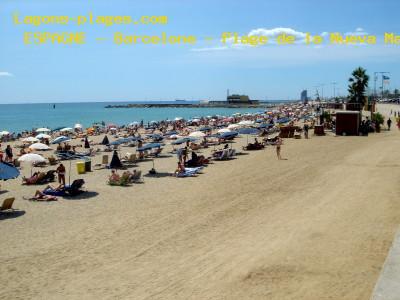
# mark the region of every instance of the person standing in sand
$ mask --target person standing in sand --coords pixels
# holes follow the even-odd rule
[[[60,164],[56,170],[56,171],[58,175],[58,179],[59,183],[65,185],[65,172],[66,172],[65,168],[63,164]]]
[[[392,120],[389,118],[387,121],[387,126],[389,131],[390,131]]]
[[[278,136],[276,144],[276,152],[278,160],[282,160],[281,153],[281,147],[283,142],[281,138]]]
[[[307,122],[305,122],[303,127],[304,133],[305,140],[306,139],[310,138],[309,137],[308,133],[309,131],[309,126]]]

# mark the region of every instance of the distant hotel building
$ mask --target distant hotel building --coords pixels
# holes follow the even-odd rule
[[[245,95],[232,94],[227,96],[227,100],[228,104],[258,104],[259,102],[260,101],[254,100],[250,100],[249,96]]]
[[[307,90],[303,90],[301,93],[301,100],[304,104],[308,103],[308,101]]]

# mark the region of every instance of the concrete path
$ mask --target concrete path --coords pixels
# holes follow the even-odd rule
[[[400,228],[395,237],[395,239],[387,257],[371,298],[373,300],[400,300]]]

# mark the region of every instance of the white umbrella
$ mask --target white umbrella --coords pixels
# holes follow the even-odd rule
[[[47,128],[40,128],[36,129],[36,132],[50,132],[51,130]]]
[[[21,141],[24,142],[34,143],[39,141],[37,138],[33,137],[28,137],[26,138],[25,138]]]
[[[60,132],[64,132],[73,131],[73,128],[67,127],[62,129],[61,128]]]
[[[82,129],[83,126],[80,124],[75,124],[74,128],[77,129]]]
[[[183,120],[183,118],[181,117],[177,117],[173,120],[178,121]]]
[[[18,158],[18,161],[22,162],[26,162],[37,163],[44,162],[47,160],[42,156],[37,154],[29,153],[30,154],[25,154]]]
[[[200,122],[200,119],[196,118],[191,121],[193,122],[197,122],[195,123]]]
[[[42,143],[35,143],[31,145],[30,144],[29,149],[34,150],[49,150],[50,148],[50,147]]]
[[[241,121],[237,124],[245,126],[253,125],[255,123],[252,121],[248,120],[244,120],[242,121]]]
[[[0,136],[7,135],[11,134],[7,131],[1,131],[0,134]]]
[[[191,133],[188,135],[191,137],[204,137],[205,135],[203,132],[199,131],[195,131]]]
[[[51,137],[52,136],[42,133],[40,135],[39,133],[36,137],[36,139],[50,139]]]
[[[227,128],[230,129],[236,129],[240,127],[238,124],[230,124],[230,126],[229,124]]]
[[[218,133],[222,133],[231,132],[231,130],[227,128],[223,128],[217,131]]]

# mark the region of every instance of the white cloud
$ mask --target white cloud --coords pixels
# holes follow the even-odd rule
[[[358,36],[368,35],[368,31],[367,33],[363,28],[359,27],[354,30],[356,31],[350,32],[346,32],[345,35],[349,35]]]
[[[307,33],[306,32],[298,31],[292,28],[284,27],[278,27],[274,28],[259,28],[250,30],[247,34],[242,34],[238,33],[239,40],[236,44],[234,41],[235,39],[232,32],[230,37],[226,38],[226,42],[224,44],[222,38],[219,43],[215,43],[212,47],[208,47],[191,49],[191,51],[198,52],[217,51],[235,49],[239,49],[258,48],[261,46],[274,45],[278,44],[276,40],[278,36],[284,34],[294,36],[295,40],[294,44],[301,45],[305,45]],[[242,36],[265,36],[269,39],[265,45],[259,45],[255,46],[248,44],[239,42]],[[354,31],[350,32],[346,32],[343,36],[348,35],[358,36],[369,35],[362,27],[357,27]],[[324,44],[329,43],[329,39],[328,39],[330,32],[323,31],[325,32],[318,34],[324,38]],[[316,34],[310,33],[311,37]]]
[[[0,76],[11,77],[15,76],[11,73],[4,71],[0,71]]]

